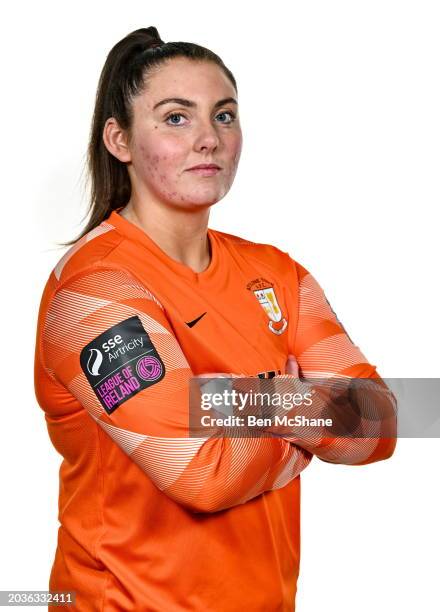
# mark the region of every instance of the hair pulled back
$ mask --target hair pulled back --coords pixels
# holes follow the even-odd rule
[[[219,56],[205,47],[189,42],[163,42],[155,26],[135,30],[116,43],[109,53],[102,69],[98,84],[87,152],[87,180],[90,184],[90,197],[86,214],[89,218],[88,223],[78,237],[62,244],[66,246],[70,246],[108,217],[113,210],[125,205],[129,201],[131,194],[131,184],[126,165],[111,154],[107,149],[103,140],[103,129],[108,118],[114,117],[130,138],[133,117],[132,102],[135,97],[143,92],[148,82],[148,76],[168,60],[175,57],[185,57],[195,61],[207,61],[214,62],[222,69],[237,91],[237,85],[233,74],[225,65]]]

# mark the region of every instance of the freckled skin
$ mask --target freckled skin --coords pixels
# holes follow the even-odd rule
[[[241,152],[242,136],[238,116],[234,122],[227,111],[238,112],[237,106],[229,103],[215,111],[213,107],[218,100],[229,97],[238,98],[234,87],[218,66],[210,62],[194,62],[185,58],[173,58],[152,75],[144,92],[136,97],[133,102],[134,119],[132,129],[133,139],[130,147],[131,159],[127,167],[134,190],[141,200],[149,201],[153,200],[166,206],[207,207],[222,199],[229,191],[235,176]],[[198,164],[214,162],[223,168],[216,175],[208,177],[188,172],[188,168]],[[187,98],[196,102],[196,109],[187,108],[175,103],[164,105],[153,111],[154,104],[163,98],[176,96]],[[178,113],[178,117],[172,117],[173,123],[167,120],[172,113]]]

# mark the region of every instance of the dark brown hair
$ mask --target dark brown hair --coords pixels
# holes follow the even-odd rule
[[[86,226],[78,237],[68,242],[60,243],[64,246],[70,246],[108,217],[113,210],[126,204],[131,197],[131,183],[125,163],[120,161],[107,150],[103,140],[103,130],[106,120],[110,117],[114,117],[122,129],[126,130],[129,138],[133,119],[132,104],[133,98],[145,90],[149,74],[171,58],[181,56],[196,61],[207,61],[214,62],[222,69],[237,91],[237,85],[233,75],[218,55],[206,48],[190,42],[163,42],[156,28],[152,26],[133,31],[122,39],[112,48],[107,57],[100,76],[96,94],[94,110],[87,152],[87,180],[90,184],[90,198],[86,215],[90,217]]]

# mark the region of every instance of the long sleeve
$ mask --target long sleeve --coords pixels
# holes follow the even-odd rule
[[[77,274],[58,287],[50,302],[42,329],[41,348],[44,367],[52,379],[67,389],[104,431],[135,462],[163,493],[194,512],[213,512],[244,503],[263,492],[283,487],[300,473],[311,461],[312,453],[286,440],[274,437],[234,437],[227,427],[209,437],[189,437],[189,383],[194,375],[180,346],[162,306],[154,294],[129,272],[113,266],[95,266]]]
[[[313,405],[301,408],[301,414],[311,419],[325,416],[332,419],[332,427],[307,427],[295,426],[287,428],[271,427],[266,430],[293,442],[327,462],[355,465],[361,465],[389,458],[393,454],[396,444],[396,399],[377,372],[376,366],[369,363],[365,356],[350,338],[331,307],[322,289],[316,280],[303,266],[291,260],[295,267],[298,279],[298,322],[290,349],[299,366],[299,376],[305,378],[304,382],[300,382],[294,376],[290,383],[297,381],[297,390],[302,392],[313,391]],[[274,383],[280,387],[288,383],[289,375],[279,376]],[[299,413],[296,408],[291,414]]]

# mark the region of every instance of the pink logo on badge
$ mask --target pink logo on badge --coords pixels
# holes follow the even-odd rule
[[[156,379],[160,377],[162,373],[162,365],[159,360],[155,357],[151,356],[141,358],[137,363],[136,366],[137,375],[144,380],[151,381]]]

